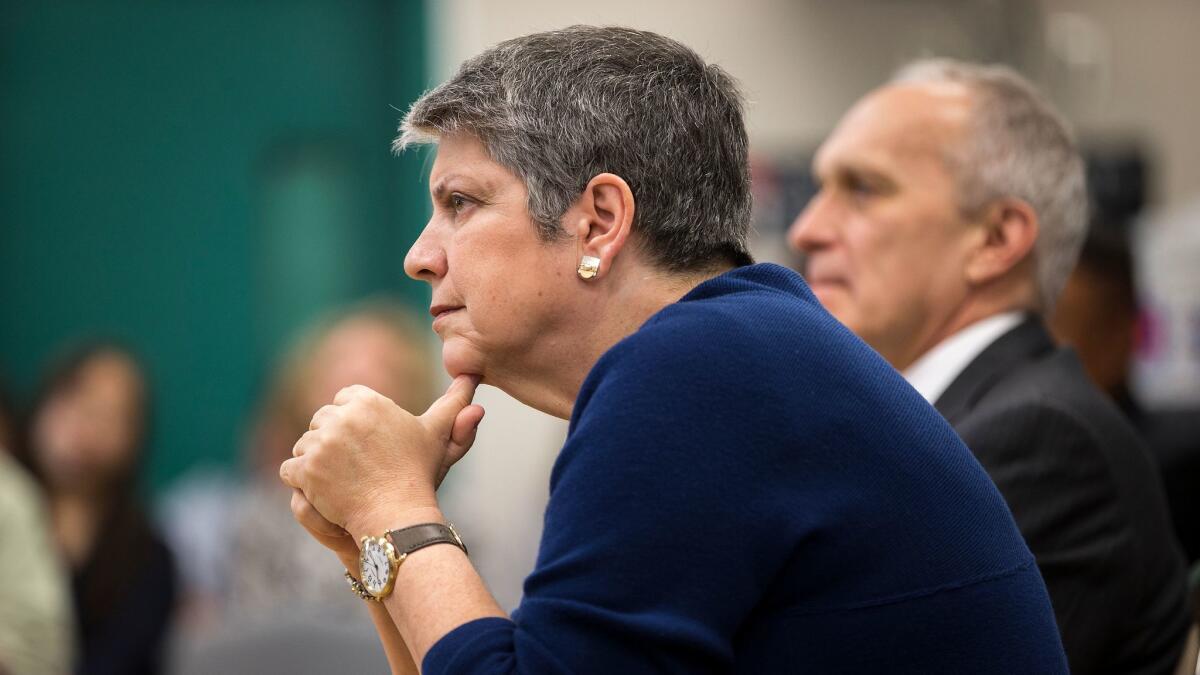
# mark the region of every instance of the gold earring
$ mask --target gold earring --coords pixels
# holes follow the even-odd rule
[[[580,277],[585,280],[592,279],[598,275],[600,259],[592,256],[583,256],[577,270]]]

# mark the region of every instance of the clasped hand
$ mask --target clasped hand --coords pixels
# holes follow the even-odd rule
[[[357,553],[357,546],[348,534],[379,534],[395,526],[394,520],[405,512],[437,508],[436,491],[450,467],[469,451],[484,413],[482,406],[471,404],[478,379],[470,376],[458,376],[446,391],[423,415],[415,416],[367,386],[355,385],[341,389],[332,403],[316,411],[308,430],[293,447],[293,457],[280,464],[280,479],[293,489],[292,508],[294,516],[319,541],[339,554]]]

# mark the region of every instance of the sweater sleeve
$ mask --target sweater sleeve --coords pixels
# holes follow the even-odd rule
[[[620,346],[599,363],[581,392],[575,423],[553,473],[538,565],[526,582],[524,600],[512,619],[483,619],[460,626],[434,645],[424,660],[424,673],[695,673],[728,671],[733,661],[735,633],[785,562],[796,533],[780,537],[772,511],[772,485],[786,479],[773,475],[767,426],[740,389],[751,390],[750,376],[729,360],[730,349],[651,347],[642,342]]]

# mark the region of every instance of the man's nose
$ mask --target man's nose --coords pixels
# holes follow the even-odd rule
[[[836,215],[831,200],[823,189],[810,200],[789,228],[786,236],[788,244],[792,250],[803,253],[808,253],[829,245],[833,239],[835,231]]]

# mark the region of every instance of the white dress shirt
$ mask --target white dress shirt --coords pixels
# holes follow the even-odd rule
[[[971,362],[989,346],[1024,320],[1025,313],[1021,311],[1012,311],[991,316],[973,323],[947,338],[928,351],[901,374],[929,403],[934,403]]]

